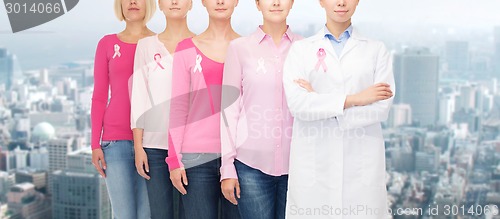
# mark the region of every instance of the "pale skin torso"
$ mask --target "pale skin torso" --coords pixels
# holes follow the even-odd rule
[[[158,39],[159,37],[160,42],[162,42],[165,47],[168,51],[169,53],[173,55],[177,46],[177,44],[181,41],[186,38],[193,37],[196,35],[190,31],[189,31],[185,33],[180,36],[173,36],[167,30],[159,34]]]
[[[122,41],[126,43],[137,44],[138,41],[143,38],[146,37],[156,34],[147,28],[135,33],[131,31],[126,29],[123,31],[117,34],[118,38]]]
[[[234,33],[229,34],[228,36],[223,39],[217,39],[209,35],[212,35],[207,31],[193,38],[193,42],[200,51],[206,56],[216,62],[223,63],[226,56],[227,49],[230,41],[239,37],[241,37],[238,34]]]

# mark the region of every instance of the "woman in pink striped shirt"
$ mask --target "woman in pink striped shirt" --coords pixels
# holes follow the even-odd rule
[[[100,40],[96,51],[94,67],[94,88],[91,111],[92,129],[92,162],[96,169],[105,178],[114,216],[120,219],[143,219],[150,218],[150,210],[145,181],[136,171],[134,159],[133,137],[130,127],[130,103],[128,82],[132,75],[136,45],[139,39],[153,35],[152,31],[147,28],[146,24],[155,12],[156,5],[154,0],[115,0],[115,13],[119,20],[126,22],[126,27],[122,32],[105,36]],[[108,100],[109,89],[111,89],[111,96]]]
[[[169,148],[168,139],[168,129],[172,75],[173,54],[178,43],[182,40],[196,35],[189,30],[187,23],[187,14],[192,7],[192,0],[159,0],[159,6],[166,18],[166,28],[162,33],[139,40],[137,47],[134,69],[131,102],[132,106],[131,113],[132,122],[131,123],[134,134],[134,140],[136,167],[139,174],[145,178],[147,187],[152,219],[169,219],[174,218],[174,204],[173,196],[174,190],[170,180],[168,166],[165,162]],[[177,191],[175,191],[176,197],[179,198]]]
[[[217,219],[219,215],[218,208],[222,210],[222,218],[233,219],[239,218],[237,208],[222,197],[219,181],[220,155],[221,150],[220,141],[220,105],[222,76],[227,47],[230,41],[240,36],[231,27],[231,16],[238,2],[237,0],[201,0],[209,15],[209,24],[208,29],[199,35],[180,42],[177,47],[174,57],[173,70],[172,98],[171,102],[169,132],[171,139],[167,160],[170,171],[170,177],[173,184],[183,195],[182,199],[186,218],[207,219]],[[218,203],[222,203],[221,209]]]
[[[286,20],[294,2],[293,0],[256,0],[257,7],[263,16],[263,23],[252,35],[234,40],[230,44],[224,70],[221,132],[222,148],[221,186],[224,196],[234,204],[238,204],[238,208],[242,219],[284,219],[287,193],[289,156],[290,152],[291,132],[293,119],[288,109],[283,89],[283,64],[291,45],[302,37],[292,32],[288,26]],[[234,102],[234,96],[238,97]]]

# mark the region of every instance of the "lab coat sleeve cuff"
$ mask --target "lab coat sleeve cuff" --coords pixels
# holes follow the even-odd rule
[[[342,117],[344,114],[344,107],[347,96],[348,95],[342,94],[340,95],[337,93],[332,95],[334,96],[331,98],[332,102],[332,109],[331,109],[333,114],[332,117]]]

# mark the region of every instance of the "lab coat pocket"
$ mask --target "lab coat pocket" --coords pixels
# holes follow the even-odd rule
[[[375,187],[385,187],[386,182],[385,177],[386,177],[385,164],[385,150],[383,140],[374,138],[368,140],[373,143],[365,146],[363,150],[364,150],[363,167],[362,173],[363,173],[362,179],[362,183],[366,186]]]
[[[313,137],[299,137],[294,139],[293,138],[291,148],[290,169],[289,173],[290,179],[290,185],[298,187],[312,187],[317,182],[316,167],[317,158],[316,155],[315,143]]]

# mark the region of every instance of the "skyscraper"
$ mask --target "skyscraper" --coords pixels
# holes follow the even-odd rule
[[[71,152],[72,147],[74,140],[73,138],[65,138],[61,139],[53,139],[48,142],[49,162],[49,185],[48,189],[49,193],[52,193],[52,185],[53,179],[52,175],[54,171],[61,170],[65,169],[67,165],[67,154]]]
[[[92,153],[90,148],[86,148],[81,150],[70,153],[67,157],[68,161],[66,169],[55,171],[53,177],[53,219],[59,219],[73,218],[76,219],[106,219],[111,218],[111,208],[104,180],[91,165]]]
[[[14,73],[14,68],[13,70],[14,62],[13,57],[8,51],[6,48],[0,48],[0,87],[4,86],[6,89],[10,89],[12,85]]]
[[[444,94],[440,97],[439,102],[439,113],[438,124],[441,125],[447,125],[451,123],[452,121],[453,115],[455,111],[455,107],[456,101],[455,94]]]
[[[468,69],[469,65],[469,43],[465,41],[450,41],[446,42],[446,61],[448,65],[448,71],[456,73],[461,75],[465,74]]]
[[[30,167],[36,168],[37,169],[48,170],[49,166],[49,155],[48,151],[46,147],[40,147],[42,148],[37,147],[37,148],[32,149],[30,153],[30,159],[29,157],[30,163]]]
[[[494,45],[495,53],[493,63],[494,68],[495,66],[495,76],[498,78],[500,78],[500,26],[498,26],[494,28]]]
[[[412,119],[423,126],[432,125],[437,121],[438,109],[438,90],[439,68],[439,57],[433,54],[426,48],[407,48],[404,53],[395,55],[394,62],[394,71],[397,88],[396,86],[395,104],[408,104],[411,106],[412,114]]]
[[[412,121],[411,114],[411,107],[407,104],[394,104],[391,108],[391,109],[387,123],[388,126],[393,128],[396,127],[404,125],[410,125]]]

